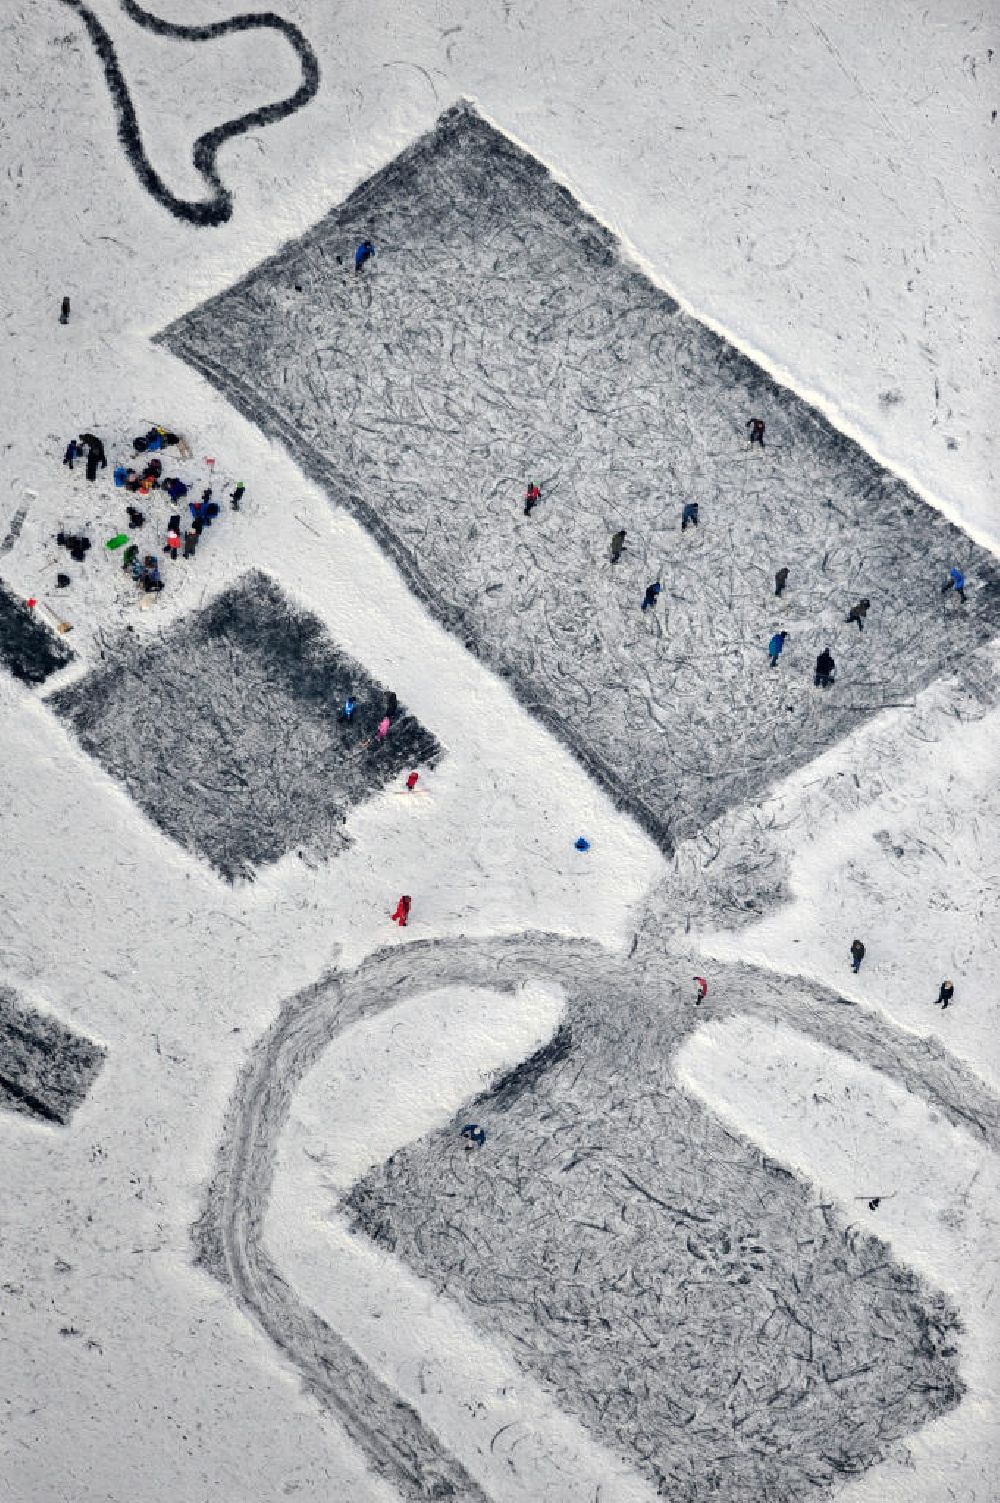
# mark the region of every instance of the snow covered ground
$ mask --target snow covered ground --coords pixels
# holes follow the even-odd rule
[[[991,310],[997,219],[989,159],[998,62],[995,23],[957,3],[926,13],[763,0],[738,13],[718,0],[660,11],[545,0],[495,5],[286,4],[321,59],[321,92],[303,112],[222,152],[236,212],[216,231],[179,224],[143,193],[119,151],[102,77],[74,12],[49,0],[5,13],[0,223],[4,249],[0,536],[22,523],[0,567],[10,589],[52,600],[60,523],[109,536],[121,517],[107,478],[91,488],[58,463],[67,437],[90,427],[113,448],[156,419],[190,436],[198,478],[206,455],[249,486],[246,507],[146,613],[110,558],[92,557],[58,599],[78,661],[38,693],[0,673],[0,981],[108,1051],[102,1070],[67,1128],[0,1113],[5,1186],[1,1315],[9,1381],[0,1432],[0,1496],[14,1500],[395,1498],[330,1412],[302,1390],[300,1368],[240,1311],[227,1287],[194,1266],[191,1237],[240,1073],[284,1002],[325,972],[409,940],[549,931],[627,951],[655,930],[701,971],[726,952],[769,972],[820,978],[917,1039],[927,1032],[994,1085],[997,954],[988,923],[1000,852],[991,804],[993,668],[958,663],[959,686],[925,690],[917,712],[891,711],[751,810],[736,811],[667,862],[481,666],[433,623],[363,533],[204,383],[148,338],[301,232],[464,94],[550,166],[674,293],[822,406],[978,540],[996,546],[996,321]],[[246,889],[232,889],[148,821],[44,705],[44,694],[88,671],[125,625],[145,640],[263,565],[378,682],[389,683],[447,752],[419,804],[387,793],[349,818],[350,850],[315,869],[288,855]],[[877,1220],[897,1259],[950,1298],[967,1326],[958,1357],[966,1398],[843,1496],[984,1503],[990,1489],[996,1374],[988,1221],[991,1158],[977,1137],[811,1041],[762,1033],[758,1014],[687,1045],[685,1082],[741,1134],[843,1203],[863,1188],[897,1188]],[[107,0],[94,1],[118,48],[152,160],[180,193],[201,189],[187,158],[194,134],[297,87],[294,55],[256,33],[198,45],[150,38]],[[554,1019],[533,1006],[504,1042],[472,1028],[432,1117],[435,1123]],[[605,1464],[567,1417],[548,1407],[524,1495],[555,1496],[560,1457],[580,1455],[589,1481]],[[322,1315],[321,1238],[305,1207],[292,1269]],[[369,1157],[433,1126],[424,1099],[370,1138]],[[394,1293],[372,1274],[349,1311],[355,1339]],[[448,1007],[429,1009],[419,1057],[449,1063]],[[177,0],[164,10],[179,21],[224,17],[220,0]],[[391,1388],[409,1357],[373,1342],[367,1353]],[[397,934],[387,917],[401,890],[415,894],[412,929]],[[855,981],[845,951],[861,922],[869,958]],[[956,980],[956,1003],[943,1018],[930,1003],[945,973]],[[827,1111],[803,1084],[820,1074],[830,1094],[852,1087]],[[774,903],[786,883],[793,902],[753,929],[744,920]],[[846,1174],[834,1150],[848,1138],[861,1156]],[[455,1315],[446,1308],[417,1329],[414,1345]],[[776,843],[768,830],[794,809],[799,822]],[[422,1417],[443,1437],[448,1399]],[[523,1387],[504,1414],[544,1404]],[[361,1155],[340,1160],[343,1177],[367,1168]],[[859,911],[849,863],[868,885]]]

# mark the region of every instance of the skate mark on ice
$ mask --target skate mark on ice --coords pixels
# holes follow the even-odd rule
[[[671,1081],[669,1056],[699,1021],[689,1000],[689,964],[648,952],[633,965],[592,944],[539,934],[508,939],[418,942],[372,956],[353,972],[327,978],[285,1003],[275,1024],[254,1048],[233,1096],[204,1212],[193,1231],[198,1257],[301,1371],[307,1389],[338,1416],[374,1466],[410,1500],[446,1478],[459,1498],[483,1496],[461,1466],[343,1338],[296,1296],[262,1242],[277,1148],[297,1084],[337,1035],[354,1022],[422,992],[457,983],[505,990],[535,975],[559,982],[571,1000],[567,1024],[552,1041],[473,1104],[487,1135],[464,1203],[440,1171],[461,1148],[465,1107],[449,1129],[402,1150],[357,1183],[347,1200],[357,1222],[440,1288],[442,1275],[467,1316],[490,1331],[605,1447],[625,1449],[631,1463],[691,1503],[713,1443],[716,1497],[736,1503],[797,1476],[807,1489],[871,1464],[890,1442],[958,1401],[961,1390],[951,1357],[955,1312],[893,1261],[878,1243],[814,1204],[793,1176],[721,1125]],[[892,1075],[962,1126],[974,1120],[985,1141],[1000,1146],[996,1099],[954,1061],[818,987],[729,966],[714,978],[712,1017],[749,1013],[781,1020]],[[726,1394],[711,1374],[736,1362],[747,1366]],[[475,1267],[451,1222],[475,1234]],[[517,1298],[537,1282],[542,1298]],[[652,1357],[655,1350],[676,1354],[668,1365]],[[637,1362],[647,1378],[628,1381]]]
[[[574,753],[597,783],[668,852],[726,810],[755,796],[889,704],[908,699],[1000,626],[1000,571],[993,559],[803,400],[690,315],[626,259],[619,245],[536,160],[462,105],[308,231],[227,291],[169,326],[157,340],[196,367],[366,527],[420,600]],[[977,586],[962,610],[939,592],[954,559]],[[813,687],[815,657],[828,642],[838,663],[837,684],[828,693]],[[349,269],[351,249],[370,234],[379,254],[360,278]],[[849,602],[867,594],[874,604],[864,633],[843,624]],[[767,448],[748,451],[744,422],[757,411],[767,416]],[[769,673],[765,644],[778,627],[790,631],[780,668]],[[541,503],[525,519],[521,500],[529,479],[542,485]],[[608,563],[608,539],[620,527],[628,533],[622,561]],[[638,610],[645,586],[659,577],[664,589],[654,609]],[[681,534],[681,504],[698,500],[700,523]],[[776,601],[772,579],[779,564],[792,569],[784,597]]]
[[[47,1122],[65,1125],[86,1096],[103,1064],[106,1052],[103,1048],[28,1005],[9,987],[0,984],[0,1107]]]
[[[192,147],[192,162],[211,192],[201,200],[184,199],[174,194],[151,164],[144,147],[134,105],[111,38],[97,15],[81,0],[62,0],[83,22],[102,66],[117,118],[117,134],[124,152],[144,189],[177,219],[203,228],[225,224],[232,216],[232,193],[225,187],[217,167],[218,150],[228,141],[258,127],[276,123],[305,106],[317,93],[320,80],[319,60],[300,29],[273,12],[238,15],[226,20],[200,25],[187,25],[163,20],[131,0],[119,0],[126,15],[138,25],[157,35],[191,41],[206,41],[244,30],[269,29],[279,31],[297,55],[302,71],[302,83],[293,94],[214,127],[197,138]]]

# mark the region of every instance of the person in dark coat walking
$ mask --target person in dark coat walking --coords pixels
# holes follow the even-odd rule
[[[626,537],[626,531],[623,529],[614,533],[611,538],[610,545],[610,556],[612,564],[617,564],[622,554]]]
[[[662,589],[661,583],[657,581],[647,586],[644,595],[641,608],[644,611],[650,607],[655,606],[657,598]]]
[[[524,515],[529,516],[532,510],[540,502],[540,489],[535,483],[530,483],[527,488],[524,504]]]
[[[245,485],[241,480],[232,493],[230,499],[231,509],[234,511],[240,511],[240,504],[245,493]]]
[[[859,627],[859,631],[863,631],[865,618],[870,607],[870,600],[866,597],[862,597],[859,601],[850,608],[846,621],[847,624],[856,621]]]
[[[365,239],[358,244],[354,256],[354,268],[356,274],[360,273],[367,261],[374,257],[375,253],[375,247],[370,239]]]
[[[183,557],[186,559],[192,559],[195,555],[198,539],[198,533],[192,529],[185,531],[184,538],[184,548]]]
[[[385,714],[391,719],[396,716],[398,708],[398,697],[394,691],[389,690],[384,692],[384,706]]]
[[[144,524],[145,518],[144,513],[134,506],[130,505],[126,507],[127,512],[129,529],[134,530],[141,528]]]
[[[963,604],[966,603],[965,586],[965,577],[957,567],[952,567],[949,572],[949,576],[942,588],[942,595],[954,589]]]
[[[80,447],[75,439],[71,439],[64,450],[63,463],[72,470],[76,459],[82,452]]]
[[[779,569],[775,575],[775,588],[774,592],[775,596],[779,597],[783,594],[789,574],[789,568],[786,566]]]
[[[61,308],[59,320],[60,324],[65,325],[68,323],[70,315],[70,300],[69,296],[63,296],[61,304]]]
[[[952,1000],[954,993],[954,988],[953,984],[950,980],[946,980],[941,983],[938,996],[935,1000],[935,1005],[941,1005],[942,1009],[946,1010]]]
[[[835,660],[830,652],[829,647],[825,647],[821,654],[817,658],[814,682],[816,686],[829,687],[834,681]]]
[[[747,421],[746,425],[750,431],[749,436],[749,443],[751,447],[756,442],[763,450],[764,446],[765,422],[758,418],[754,418]]]
[[[864,944],[858,939],[854,939],[851,945],[852,967],[855,974],[859,972],[863,960],[866,952]]]
[[[683,531],[690,525],[698,526],[699,520],[699,504],[696,502],[689,502],[684,505],[682,510],[681,529]]]
[[[786,630],[783,630],[774,634],[770,640],[768,646],[768,650],[771,668],[776,667],[788,634]]]
[[[78,442],[87,449],[87,462],[86,473],[88,481],[95,481],[98,467],[107,468],[107,461],[103,442],[97,437],[89,432],[80,435]]]
[[[399,923],[400,927],[405,927],[407,922],[411,906],[411,897],[403,894],[400,898],[395,911],[391,916],[391,920]]]

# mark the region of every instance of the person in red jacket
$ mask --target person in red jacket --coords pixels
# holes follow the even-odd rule
[[[411,897],[403,894],[400,898],[395,911],[391,916],[392,921],[399,923],[400,927],[406,926],[407,921],[411,906]]]
[[[700,1005],[703,1000],[707,996],[708,986],[706,979],[700,976],[694,976],[697,988],[696,1005]]]
[[[540,488],[534,483],[530,483],[527,488],[524,506],[524,515],[529,516],[532,510],[540,501]]]
[[[406,786],[407,790],[412,792],[415,788],[419,778],[419,772],[413,771],[408,776],[406,780]]]

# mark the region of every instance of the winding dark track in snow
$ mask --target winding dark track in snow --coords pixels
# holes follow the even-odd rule
[[[586,982],[640,1017],[650,998],[661,999],[676,1029],[677,1045],[702,1019],[690,1005],[679,1003],[674,970],[687,975],[691,967],[647,951],[625,962],[589,942],[532,934],[503,939],[417,942],[374,954],[352,973],[328,976],[286,1002],[274,1024],[254,1047],[233,1096],[204,1213],[193,1230],[199,1263],[230,1287],[238,1303],[301,1373],[307,1390],[339,1419],[374,1469],[410,1500],[444,1497],[482,1503],[486,1495],[401,1396],[393,1391],[354,1349],[293,1291],[265,1248],[263,1234],[277,1147],[297,1084],[334,1039],[350,1025],[424,991],[452,983],[506,990],[534,975],[564,985],[570,996]],[[996,1101],[974,1076],[938,1047],[906,1033],[817,986],[792,978],[774,978],[748,967],[728,967],[715,974],[712,1017],[751,1013],[777,1019],[887,1074],[996,1149],[1000,1144],[1000,1121]]]
[[[222,21],[196,26],[165,21],[131,0],[120,0],[123,11],[139,26],[159,36],[191,41],[213,40],[234,32],[271,28],[280,32],[299,58],[303,77],[301,85],[293,94],[228,121],[197,137],[192,150],[193,164],[212,192],[203,200],[182,199],[171,191],[152,165],[146,153],[130,92],[120,67],[112,39],[95,13],[81,0],[61,0],[83,21],[102,66],[117,116],[117,132],[123,150],[145,190],[177,219],[203,228],[227,223],[232,214],[232,194],[224,185],[217,168],[218,151],[224,143],[255,128],[279,122],[309,103],[318,91],[320,79],[319,60],[304,35],[295,25],[272,12],[241,14]]]

